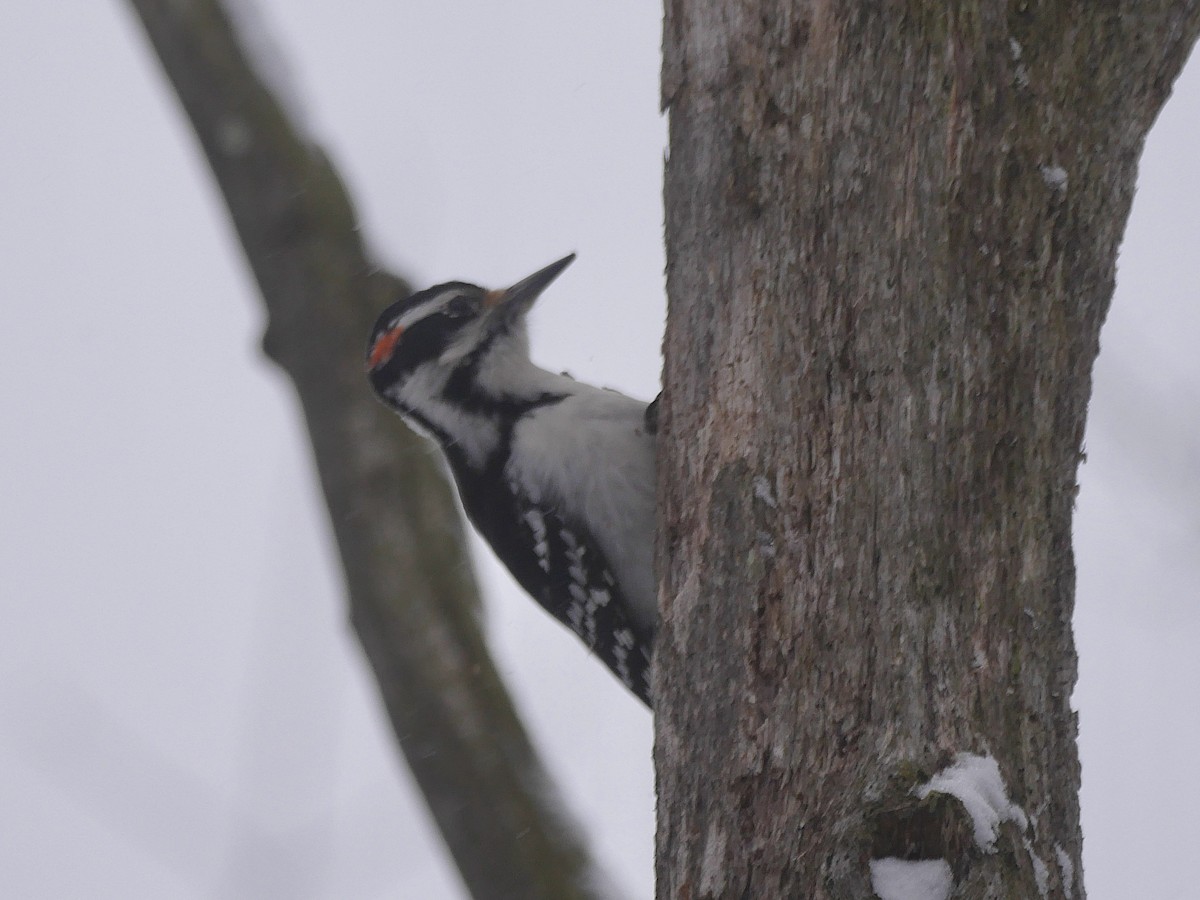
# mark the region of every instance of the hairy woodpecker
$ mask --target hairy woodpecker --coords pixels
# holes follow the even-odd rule
[[[367,363],[372,386],[383,401],[438,442],[448,461],[468,517],[523,588],[554,617],[570,628],[632,692],[649,705],[651,653],[657,614],[653,566],[655,473],[654,406],[544,370],[530,361],[525,316],[536,298],[575,258],[573,253],[504,290],[489,290],[465,282],[442,283],[392,304],[380,315],[371,334]]]

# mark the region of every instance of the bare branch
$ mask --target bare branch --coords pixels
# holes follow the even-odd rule
[[[300,134],[244,56],[225,10],[217,0],[130,0],[194,129],[222,192],[270,316],[263,347],[295,382],[310,434],[318,470],[348,584],[351,618],[375,674],[398,741],[469,888],[476,898],[567,898],[592,896],[590,863],[580,836],[563,819],[544,772],[485,647],[478,616],[478,594],[465,548],[462,520],[438,457],[371,397],[363,373],[364,341],[377,311],[406,288],[398,277],[375,269],[366,257],[346,190],[320,149]]]

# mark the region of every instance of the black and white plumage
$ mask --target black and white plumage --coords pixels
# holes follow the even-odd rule
[[[461,281],[438,285],[393,304],[379,316],[371,337],[367,361],[371,383],[383,401],[438,442],[450,465],[467,515],[523,588],[552,615],[567,626],[643,701],[650,704],[650,662],[657,612],[653,566],[655,474],[653,420],[645,403],[544,370],[530,361],[525,317],[535,299],[574,258],[573,253],[505,290],[490,291]]]

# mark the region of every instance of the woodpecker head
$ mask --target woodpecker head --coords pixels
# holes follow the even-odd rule
[[[504,393],[507,375],[516,376],[516,368],[528,365],[528,344],[525,316],[538,296],[576,257],[572,253],[506,289],[490,290],[465,282],[449,282],[423,290],[389,306],[374,324],[367,355],[368,374],[375,390],[386,402],[405,411],[420,411],[423,401],[455,394]]]

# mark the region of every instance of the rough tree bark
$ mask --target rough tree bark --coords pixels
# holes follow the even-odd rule
[[[669,304],[659,466],[663,625],[657,649],[658,889],[660,898],[856,898],[872,896],[871,859],[946,859],[957,897],[1082,897],[1074,687],[1072,511],[1091,374],[1143,140],[1200,29],[1197,0],[846,3],[670,0],[664,30],[663,105],[670,110],[670,153],[665,184]],[[911,791],[962,753],[994,758],[1014,810],[995,800],[999,843],[985,853],[962,804],[936,791],[920,801]]]
[[[469,890],[475,898],[581,898],[595,896],[592,866],[580,836],[563,820],[552,788],[486,650],[478,618],[478,594],[465,548],[462,522],[438,455],[374,400],[365,380],[363,358],[368,330],[379,310],[406,289],[399,278],[375,268],[366,257],[349,197],[327,159],[292,123],[243,54],[224,9],[217,0],[130,0],[204,150],[270,314],[263,348],[292,377],[302,406],[347,583],[352,622],[374,672],[398,742]]]

